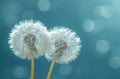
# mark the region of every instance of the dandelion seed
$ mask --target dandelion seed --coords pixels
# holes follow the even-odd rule
[[[47,44],[48,44],[47,30],[41,22],[35,22],[32,20],[27,21],[27,20],[23,22],[18,23],[20,24],[15,25],[15,26],[11,33],[10,32],[9,41],[10,46],[13,51],[13,52],[15,55],[20,57],[24,59],[24,58],[31,59],[31,74],[30,79],[34,79],[34,58],[38,58],[38,57],[43,55],[44,50],[46,50],[48,46]]]
[[[54,29],[50,31],[50,36],[49,38],[50,42],[50,46],[48,50],[49,51],[45,53],[45,55],[48,60],[52,60],[51,67],[50,65],[50,69],[49,71],[46,79],[50,79],[52,72],[55,62],[58,63],[64,64],[64,63],[66,64],[76,59],[79,54],[80,49],[81,47],[80,43],[80,39],[76,34],[76,33],[71,31],[70,29],[62,27],[60,28],[54,27],[56,28],[52,28]]]

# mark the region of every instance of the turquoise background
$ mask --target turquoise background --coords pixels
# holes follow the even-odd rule
[[[55,65],[51,79],[120,79],[120,1],[118,0],[0,0],[0,79],[29,79],[30,69],[30,61],[26,59],[27,60],[24,60],[14,55],[9,47],[8,42],[8,36],[12,29],[15,24],[20,22],[20,21],[32,19],[38,21],[38,20],[45,24],[46,25],[48,29],[52,28],[55,26],[65,26],[71,29],[77,33],[77,34],[81,39],[82,48],[81,49],[80,54],[76,60],[68,64],[69,65],[55,64]],[[35,79],[45,79],[51,62],[46,59],[45,57],[41,57],[41,58],[35,60]]]

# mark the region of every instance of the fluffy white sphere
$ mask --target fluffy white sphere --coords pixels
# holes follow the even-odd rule
[[[32,20],[27,20],[29,21],[25,20],[27,21],[23,21],[18,24],[15,25],[13,30],[12,31],[9,36],[9,40],[10,48],[12,48],[14,54],[22,58],[26,58],[31,59],[33,57],[37,58],[41,55],[42,55],[44,51],[48,48],[48,43],[47,30],[42,23],[38,21],[36,22]]]
[[[47,59],[52,60],[59,63],[66,63],[66,64],[76,59],[79,54],[80,49],[81,47],[80,43],[80,39],[77,35],[76,37],[76,33],[71,31],[70,29],[63,27],[57,28],[59,27],[56,27],[52,29],[49,34],[49,38],[50,44],[49,48],[45,54],[45,55]]]

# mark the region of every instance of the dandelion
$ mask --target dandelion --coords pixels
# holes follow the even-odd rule
[[[9,41],[10,47],[13,51],[14,54],[19,57],[23,59],[25,59],[26,58],[31,60],[31,72],[30,79],[34,79],[34,58],[38,58],[38,57],[43,55],[44,50],[48,49],[47,48],[47,46],[48,42],[47,44],[48,38],[46,34],[47,34],[46,26],[45,28],[44,25],[40,22],[35,22],[32,20],[30,20],[26,21],[28,20],[21,22],[20,23],[15,25],[14,29],[12,31],[9,36]]]
[[[61,28],[54,27],[56,28],[53,28],[50,32],[49,36],[50,46],[48,50],[45,54],[45,55],[48,60],[52,60],[51,67],[50,65],[50,69],[49,71],[46,79],[50,79],[51,75],[55,62],[57,63],[66,64],[67,64],[72,61],[76,59],[79,54],[80,49],[81,47],[80,42],[80,38],[75,34],[77,33],[73,32],[69,29],[64,27],[59,27]]]

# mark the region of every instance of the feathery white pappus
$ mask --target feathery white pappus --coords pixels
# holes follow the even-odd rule
[[[25,20],[27,21],[23,21],[18,24],[15,25],[12,31],[9,35],[9,41],[10,47],[13,51],[14,54],[22,58],[26,58],[31,59],[33,57],[37,58],[42,55],[45,50],[47,49],[48,45],[47,29],[41,22],[37,21],[29,20]]]
[[[80,49],[81,47],[80,43],[81,43],[80,39],[76,34],[76,33],[72,31],[68,28],[62,27],[57,27],[53,28],[51,31],[50,29],[49,37],[50,45],[48,50],[45,54],[45,55],[48,60],[52,60],[59,63],[66,63],[66,64],[76,59],[79,54]]]

